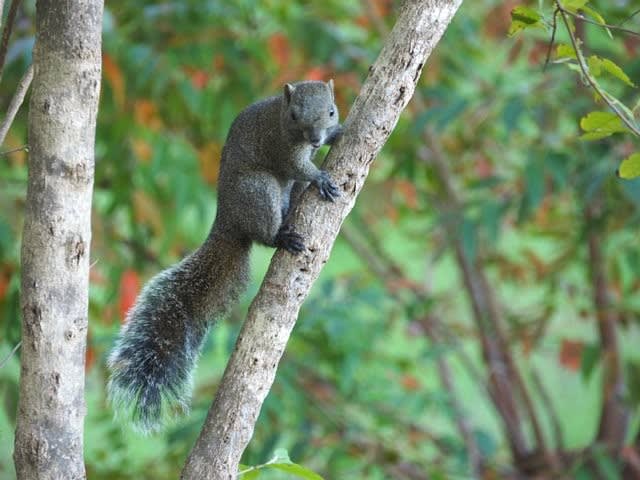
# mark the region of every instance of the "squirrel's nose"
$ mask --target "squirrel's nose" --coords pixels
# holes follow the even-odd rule
[[[322,142],[322,137],[319,135],[315,135],[311,134],[309,137],[309,140],[311,144],[315,147],[317,147],[321,146]]]

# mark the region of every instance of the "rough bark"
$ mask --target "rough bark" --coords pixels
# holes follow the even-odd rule
[[[94,144],[101,71],[101,36],[103,0],[38,0],[36,9],[36,41],[34,49],[34,76],[29,111],[29,173],[21,256],[22,268],[21,291],[22,334],[21,376],[14,458],[18,479],[85,479],[83,456],[83,422],[86,409],[84,399],[84,367],[88,313],[88,287],[91,201],[94,171]]]
[[[307,190],[291,218],[296,229],[306,240],[307,250],[297,257],[282,251],[276,253],[260,289],[251,306],[202,431],[184,467],[181,479],[232,479],[236,477],[240,458],[251,437],[262,404],[273,382],[277,367],[296,319],[301,305],[327,259],[342,222],[352,208],[365,180],[371,163],[384,144],[413,93],[424,64],[463,0],[408,0],[402,6],[396,24],[376,62],[371,66],[369,75],[345,122],[345,133],[331,151],[325,165],[332,177],[342,189],[343,195],[333,204],[322,202],[314,189]]]

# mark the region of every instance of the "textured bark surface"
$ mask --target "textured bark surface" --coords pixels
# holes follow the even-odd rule
[[[94,171],[94,144],[101,71],[101,36],[103,0],[38,0],[36,17],[36,40],[33,57],[34,75],[29,111],[29,173],[21,256],[22,268],[21,293],[22,333],[21,376],[14,458],[18,479],[85,479],[83,456],[83,423],[86,409],[84,401],[84,367],[88,312],[88,286],[91,202]]]
[[[343,220],[352,208],[366,178],[370,165],[394,128],[400,114],[412,96],[424,64],[463,0],[409,0],[402,5],[397,22],[376,62],[371,66],[369,75],[345,122],[344,135],[331,150],[325,166],[344,194],[334,203],[321,202],[314,187],[306,191],[293,216],[294,227],[306,240],[307,249],[299,257],[280,251],[275,254],[261,287],[251,306],[202,431],[185,465],[181,478],[186,480],[205,479],[232,479],[236,477],[240,458],[251,437],[263,402],[273,382],[278,364],[296,320],[301,305],[327,259]]]

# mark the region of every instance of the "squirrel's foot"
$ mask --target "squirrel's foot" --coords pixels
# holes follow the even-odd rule
[[[305,247],[302,236],[295,232],[291,225],[286,224],[281,226],[274,240],[274,243],[277,248],[283,248],[292,254],[298,254],[305,250]]]
[[[336,185],[334,184],[326,171],[322,170],[318,178],[313,182],[318,188],[320,195],[323,200],[335,201],[335,199],[341,195],[340,191]]]

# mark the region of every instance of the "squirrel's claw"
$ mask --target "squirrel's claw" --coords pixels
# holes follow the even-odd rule
[[[318,188],[320,195],[323,200],[333,201],[342,194],[341,193],[337,186],[333,183],[329,176],[327,172],[321,170],[321,174],[317,182],[315,182]]]
[[[298,254],[305,250],[305,247],[302,236],[295,232],[291,225],[284,225],[279,229],[274,242],[276,247],[285,249],[292,254]]]

